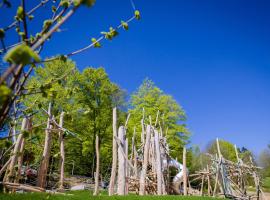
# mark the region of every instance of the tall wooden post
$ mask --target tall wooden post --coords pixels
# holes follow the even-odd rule
[[[95,187],[93,195],[98,195],[99,193],[99,177],[100,161],[100,155],[99,142],[99,138],[97,134],[96,137],[96,165],[95,180]]]
[[[129,189],[129,185],[128,178],[130,175],[130,168],[128,164],[127,165],[128,160],[126,160],[126,170],[125,183],[125,187],[126,189],[125,194],[128,194]],[[127,156],[126,159],[128,159],[128,138],[126,138],[125,141],[125,155]]]
[[[158,131],[155,130],[154,140],[155,142],[156,161],[156,165],[157,181],[157,193],[158,195],[162,195],[162,175],[163,177],[161,166],[161,158],[160,153],[159,136]]]
[[[113,195],[114,193],[115,182],[117,166],[117,143],[115,138],[117,138],[117,110],[115,107],[113,110],[113,147],[112,152],[113,156],[112,161],[112,168],[110,180],[109,189],[109,196]]]
[[[60,175],[59,186],[59,190],[63,190],[64,188],[63,183],[64,185],[64,168],[65,160],[65,156],[64,141],[63,132],[61,129],[59,132],[60,154]],[[63,128],[64,114],[64,112],[61,112],[60,117],[59,124],[60,128]]]
[[[207,180],[208,184],[207,182],[208,186],[208,196],[212,195],[211,194],[211,188],[210,175],[209,165],[207,165],[207,174],[208,172],[207,176]]]
[[[148,161],[149,147],[150,143],[151,127],[152,126],[148,125],[146,131],[146,140],[144,146],[144,150],[143,163],[141,172],[140,181],[140,186],[139,195],[144,195],[145,193],[145,179],[147,171]]]
[[[20,151],[20,147],[24,138],[23,132],[25,131],[27,126],[28,121],[25,117],[22,122],[21,129],[21,131],[17,139],[14,147],[12,157],[11,155],[10,163],[6,172],[6,175],[8,176],[5,176],[4,181],[11,182],[15,181],[15,170],[14,168],[17,162],[18,156],[18,152]]]
[[[45,134],[45,141],[42,158],[39,169],[38,173],[38,177],[37,184],[39,187],[44,188],[46,185],[46,181],[49,164],[50,153],[51,147],[51,139],[52,141],[51,130],[52,127],[51,122],[52,117],[51,110],[51,103],[49,103],[48,112],[47,128],[46,127]]]
[[[202,176],[201,188],[200,195],[203,196],[203,192],[204,182],[205,175]]]
[[[187,195],[187,175],[186,160],[186,147],[184,147],[183,150],[183,188],[184,186],[183,190],[184,189],[183,191],[185,196]]]
[[[126,193],[126,189],[125,185],[126,181],[126,162],[127,162],[123,154],[124,151],[125,153],[125,128],[124,126],[120,126],[118,132],[118,138],[120,142],[120,145],[118,145],[118,183],[117,194],[120,195],[125,195]]]

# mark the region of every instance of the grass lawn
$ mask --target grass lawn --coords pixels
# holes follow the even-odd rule
[[[135,195],[123,196],[113,196],[109,197],[109,196],[105,194],[101,194],[100,196],[92,196],[89,191],[78,191],[74,192],[69,192],[74,195],[70,196],[64,195],[53,195],[42,193],[37,193],[17,194],[0,194],[0,200],[45,200],[49,199],[54,200],[88,200],[86,199],[93,200],[138,200],[150,200],[154,199],[159,200],[181,200],[185,199],[190,200],[213,200],[216,198],[204,197],[187,197],[170,195],[168,196],[139,196]]]
[[[263,188],[263,191],[266,192],[270,193],[270,177],[265,177],[263,181],[263,186],[262,184]]]

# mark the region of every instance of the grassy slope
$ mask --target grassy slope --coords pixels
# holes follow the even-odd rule
[[[106,195],[94,196],[91,195],[89,191],[76,191],[78,192],[73,192],[74,195],[70,196],[58,195],[52,195],[41,193],[35,193],[29,194],[31,193],[25,194],[0,194],[0,200],[45,200],[49,199],[54,200],[84,200],[125,200],[153,200],[183,200],[183,199],[190,200],[212,200],[215,198],[203,197],[193,197],[173,196],[174,195],[166,196],[138,196],[134,195],[124,196],[114,196],[110,197]]]

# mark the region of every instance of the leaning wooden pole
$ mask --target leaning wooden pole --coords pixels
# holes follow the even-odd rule
[[[46,181],[49,164],[50,153],[51,147],[51,142],[52,138],[51,131],[52,126],[51,123],[52,116],[51,111],[51,103],[49,103],[48,112],[47,129],[46,127],[45,134],[45,140],[43,152],[42,158],[39,169],[38,174],[37,186],[44,188],[46,185]]]
[[[185,197],[187,194],[187,175],[186,160],[186,147],[184,147],[183,150],[183,190]]]
[[[117,169],[117,144],[116,140],[117,136],[117,110],[115,107],[113,110],[113,144],[112,151],[113,156],[112,161],[112,168],[110,180],[109,189],[109,196],[113,195],[114,193],[115,182]]]
[[[21,144],[24,138],[24,133],[23,133],[26,129],[28,121],[25,117],[22,122],[21,131],[16,141],[15,148],[14,146],[13,152],[11,157],[9,167],[8,165],[8,170],[6,172],[7,175],[5,179],[4,177],[4,181],[8,182],[12,182],[15,181],[15,165],[17,164],[18,154],[19,153]]]
[[[93,195],[98,195],[99,193],[99,178],[100,162],[100,155],[99,142],[99,138],[97,134],[96,137],[96,165],[95,180],[95,186]]]
[[[145,181],[147,170],[148,162],[148,158],[150,142],[151,131],[151,127],[152,126],[148,125],[146,131],[146,138],[144,146],[144,150],[143,163],[141,173],[140,180],[140,184],[139,195],[144,195],[145,193]]]
[[[65,160],[65,156],[64,141],[63,132],[61,129],[59,132],[60,151],[60,172],[59,189],[60,191],[64,189],[64,168]],[[59,125],[60,127],[58,128],[63,128],[64,114],[64,112],[61,112],[60,116]]]

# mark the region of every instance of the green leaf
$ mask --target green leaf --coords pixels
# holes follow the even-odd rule
[[[124,22],[126,21],[121,21],[121,24],[124,30],[128,30],[129,28],[128,23]]]
[[[69,6],[70,5],[68,0],[61,0],[60,5],[64,7],[64,8],[68,8]]]
[[[100,48],[101,46],[102,45],[98,42],[96,42],[98,41],[94,38],[91,39],[92,43],[92,45],[93,43],[95,48]]]
[[[96,0],[83,0],[80,2],[88,7],[91,7],[95,4]]]
[[[52,8],[52,12],[54,12],[55,14],[56,10],[56,8],[53,4]]]
[[[43,29],[47,29],[52,25],[53,21],[51,20],[45,20],[43,23]]]
[[[34,17],[34,15],[30,15],[28,16],[29,20],[32,20]]]
[[[141,19],[140,12],[137,10],[135,10],[134,14],[136,19],[139,20]]]
[[[12,92],[9,87],[3,84],[1,85],[0,86],[0,105],[1,105],[0,107],[2,107],[2,104],[11,96],[11,92]]]
[[[24,11],[22,6],[19,6],[17,10],[17,15],[16,13],[17,20],[18,20],[22,21],[23,19],[23,15]]]
[[[5,37],[5,33],[4,29],[0,29],[0,39],[3,39]]]
[[[4,60],[11,63],[18,64],[26,65],[30,63],[33,59],[35,62],[39,62],[40,60],[40,59],[39,55],[28,46],[26,44],[23,44],[16,46],[9,50],[6,55],[5,54]]]

